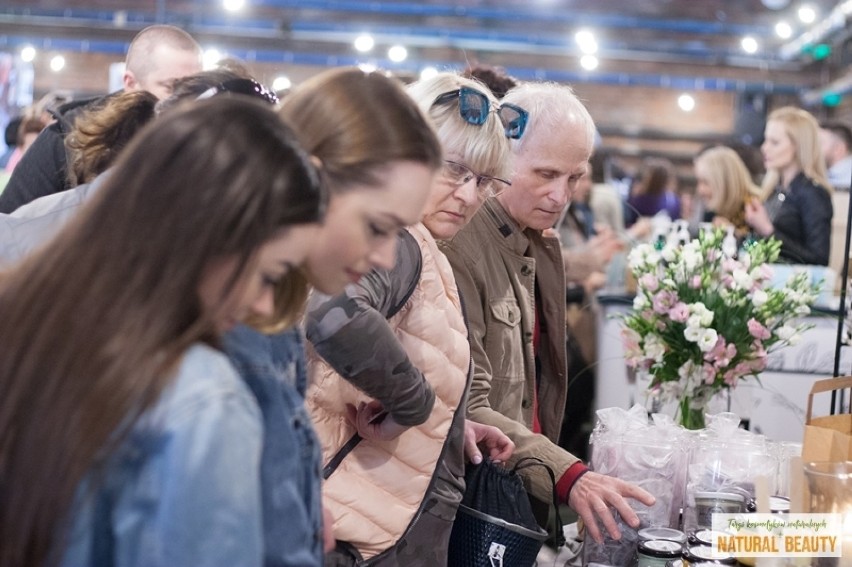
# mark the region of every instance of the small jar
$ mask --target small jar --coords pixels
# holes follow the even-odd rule
[[[732,514],[741,513],[745,504],[745,499],[742,495],[734,493],[718,492],[698,492],[694,494],[696,505],[696,515],[697,523],[699,528],[712,528],[712,514],[717,513]]]
[[[769,501],[770,509],[771,513],[785,514],[790,512],[790,499],[786,497],[780,496],[770,496]]]
[[[638,530],[638,536],[640,541],[662,540],[672,541],[682,545],[686,543],[687,539],[686,534],[680,530],[664,527],[650,527]]]
[[[689,546],[712,546],[714,537],[717,532],[710,529],[696,529],[698,530],[691,531],[688,536],[687,542]]]
[[[724,553],[714,552],[713,548],[699,545],[686,548],[683,552],[682,557],[684,560],[684,567],[694,567],[705,564],[716,565],[737,565],[737,560],[733,555]]]
[[[682,556],[683,546],[679,543],[667,540],[651,540],[649,541],[640,541],[637,552],[637,567],[665,567],[668,562],[676,559]]]

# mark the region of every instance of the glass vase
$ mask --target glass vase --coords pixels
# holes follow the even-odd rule
[[[693,398],[685,397],[679,402],[678,421],[684,428],[692,430],[704,429],[706,425],[705,418],[706,403],[695,404]]]

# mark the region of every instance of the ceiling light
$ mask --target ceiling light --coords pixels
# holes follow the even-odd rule
[[[61,55],[56,55],[51,59],[50,64],[50,68],[55,72],[61,71],[65,66],[65,62],[66,64],[65,58]]]
[[[757,41],[754,37],[750,36],[745,36],[741,41],[741,46],[743,50],[747,53],[752,54],[756,53],[758,49],[758,45]]]
[[[781,21],[775,24],[774,29],[777,36],[783,39],[789,39],[792,35],[792,28],[787,22]]]
[[[245,0],[223,0],[223,7],[228,11],[235,12],[241,10],[245,4]]]
[[[420,80],[426,80],[430,79],[434,77],[438,74],[438,70],[435,67],[429,66],[421,70],[420,75]]]
[[[364,34],[357,36],[353,43],[356,50],[360,52],[368,52],[372,50],[375,44],[374,40],[372,36],[368,34]]]
[[[202,64],[204,70],[210,70],[216,68],[219,62],[222,58],[221,54],[218,50],[214,48],[204,50],[202,57]]]
[[[403,46],[399,45],[395,45],[390,47],[387,53],[388,58],[392,61],[398,63],[403,61],[407,58],[408,54],[407,49]]]
[[[21,59],[25,62],[31,62],[35,59],[36,53],[36,49],[30,45],[26,45],[21,49],[20,54]]]
[[[814,22],[816,18],[816,11],[812,6],[808,5],[804,5],[799,8],[797,13],[800,21],[806,24],[809,24]]]
[[[378,67],[374,64],[370,63],[361,63],[357,65],[361,71],[365,73],[371,73],[376,71]]]
[[[292,81],[286,76],[282,75],[275,78],[272,84],[272,89],[275,91],[282,91],[288,89],[292,86]]]
[[[695,107],[695,99],[690,95],[685,93],[678,96],[678,105],[683,111],[688,112],[692,111]]]
[[[587,54],[593,54],[597,52],[598,46],[594,35],[590,30],[579,30],[575,35],[575,40],[581,51]]]
[[[588,54],[582,56],[580,60],[581,67],[586,70],[591,71],[597,68],[599,64],[599,61],[597,57],[593,55]]]

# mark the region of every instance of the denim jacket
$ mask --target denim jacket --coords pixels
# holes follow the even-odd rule
[[[226,351],[260,405],[265,433],[261,463],[261,483],[263,498],[264,565],[268,567],[320,567],[323,562],[321,497],[321,456],[318,441],[303,403],[307,380],[302,333],[300,329],[292,329],[276,335],[268,336],[240,325],[224,337]]]
[[[187,350],[173,383],[166,389],[153,407],[134,425],[123,443],[104,467],[102,480],[94,492],[87,489],[92,477],[83,481],[69,516],[69,529],[60,565],[64,567],[110,566],[169,567],[188,564],[197,567],[259,566],[262,562],[261,485],[258,473],[261,460],[263,429],[258,403],[223,354],[208,346],[199,344]]]

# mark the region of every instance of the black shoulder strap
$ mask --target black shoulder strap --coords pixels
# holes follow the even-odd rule
[[[405,294],[401,300],[390,308],[387,315],[387,319],[391,318],[401,310],[409,300],[419,283],[422,271],[422,255],[419,247],[411,234],[407,230],[403,230],[400,239],[403,240],[410,239],[415,243],[411,250],[417,253],[414,271],[411,278],[408,283],[408,287]],[[404,243],[400,243],[401,247]]]

